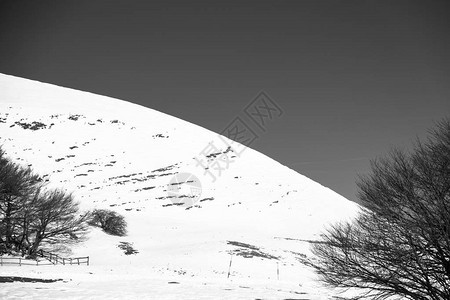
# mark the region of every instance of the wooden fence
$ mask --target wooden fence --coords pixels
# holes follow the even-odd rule
[[[20,265],[18,266],[27,265],[36,265],[34,266],[41,265],[53,265],[53,263],[52,263],[47,260],[43,260],[39,261],[40,260],[34,260],[26,259],[19,257],[1,257],[0,255],[0,266],[11,265]]]
[[[59,264],[66,265],[80,265],[85,264],[89,266],[89,256],[85,257],[65,258],[53,253],[45,251],[41,249],[37,253],[38,257],[44,258],[44,260],[39,260],[37,257],[36,260],[25,259],[20,257],[4,257],[0,256],[0,266],[9,265],[20,265],[18,266],[27,265],[55,265]]]

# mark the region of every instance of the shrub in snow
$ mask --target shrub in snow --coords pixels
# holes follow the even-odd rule
[[[87,224],[92,226],[96,226],[102,228],[105,232],[109,234],[118,236],[122,236],[126,235],[126,228],[127,224],[124,217],[116,212],[111,210],[101,209],[96,209],[91,213],[91,217]]]
[[[137,254],[139,252],[131,246],[133,245],[128,242],[119,242],[121,243],[117,246],[122,250],[123,250],[125,255]]]

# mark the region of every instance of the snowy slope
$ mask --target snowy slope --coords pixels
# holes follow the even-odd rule
[[[63,298],[173,299],[181,297],[188,299],[255,299],[278,299],[291,298],[328,299],[329,293],[315,282],[311,273],[299,264],[296,258],[300,253],[308,254],[309,244],[303,240],[315,240],[325,225],[354,215],[358,208],[354,203],[302,175],[251,149],[247,149],[239,155],[229,148],[231,141],[223,142],[217,134],[190,123],[156,111],[120,100],[0,74],[0,141],[10,158],[29,166],[49,180],[51,186],[63,187],[73,192],[83,209],[106,208],[115,210],[127,218],[129,233],[127,237],[113,237],[93,228],[88,241],[75,247],[72,255],[91,256],[91,266],[63,267],[0,267],[0,276],[10,275],[49,278],[64,278],[65,282],[38,284],[8,284],[0,289],[0,297]],[[208,159],[219,158],[229,163],[215,182],[195,160],[211,141],[217,149]],[[132,243],[138,254],[127,256],[116,246],[122,241]],[[232,257],[231,276],[227,278],[230,259]],[[257,247],[256,255],[245,255],[253,252],[252,246]]]

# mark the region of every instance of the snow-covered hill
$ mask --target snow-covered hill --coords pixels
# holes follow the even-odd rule
[[[0,74],[0,143],[13,160],[29,166],[49,180],[51,186],[62,187],[72,191],[84,210],[103,208],[113,209],[126,217],[129,234],[125,237],[113,237],[93,228],[88,241],[75,247],[73,255],[90,256],[92,266],[0,267],[0,276],[21,276],[51,278],[63,278],[65,282],[34,284],[30,283],[8,284],[0,289],[0,298],[10,297],[53,298],[183,299],[276,299],[293,298],[328,299],[329,293],[315,282],[311,273],[298,263],[297,256],[308,253],[309,245],[305,240],[315,240],[326,224],[353,216],[358,209],[356,205],[327,188],[251,149],[238,153],[235,143],[208,130],[168,115],[120,100]],[[126,256],[118,246],[120,242],[130,242],[139,253]],[[198,159],[211,168],[206,170],[199,164]],[[214,167],[221,163],[221,176]],[[227,279],[231,259],[231,274]]]

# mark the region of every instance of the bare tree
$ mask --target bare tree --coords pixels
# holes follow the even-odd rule
[[[389,299],[393,298],[422,299],[450,299],[450,121],[446,120],[439,123],[431,132],[427,141],[416,143],[411,153],[395,150],[386,158],[377,160],[372,163],[372,173],[368,176],[362,177],[358,183],[359,191],[359,198],[365,207],[360,214],[351,222],[337,224],[328,229],[320,242],[313,245],[311,250],[316,257],[303,261],[308,265],[314,268],[324,282],[332,287],[357,289],[358,293],[352,299]]]
[[[22,222],[24,221],[22,214],[27,207],[28,197],[40,183],[40,178],[29,168],[25,168],[13,163],[4,157],[4,153],[0,148],[0,235],[0,242],[5,248],[9,249],[16,248],[16,250],[20,250],[21,245],[18,241],[18,232]]]
[[[80,216],[78,205],[71,195],[62,190],[47,190],[40,177],[32,172],[29,167],[23,167],[14,163],[5,156],[3,151],[0,147],[0,252],[20,251],[24,254],[35,255],[37,250],[43,245],[67,244],[83,240],[87,229],[87,214]]]
[[[83,240],[87,231],[87,214],[80,215],[78,204],[74,200],[72,194],[69,194],[62,190],[57,189],[55,190],[39,191],[35,199],[33,216],[29,228],[29,232],[33,235],[31,239],[28,255],[34,255],[39,248],[43,243],[52,245],[57,244],[67,244]]]

